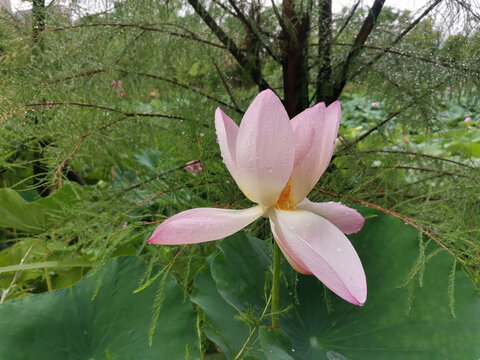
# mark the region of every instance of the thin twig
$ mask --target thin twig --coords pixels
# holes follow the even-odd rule
[[[369,65],[360,61],[358,62],[366,66],[367,66],[386,80],[391,84],[409,97],[412,101],[420,106],[420,101],[412,94],[405,88],[392,79],[384,72],[377,69],[372,65]]]
[[[453,160],[436,156],[427,154],[419,153],[408,151],[386,150],[368,150],[364,151],[359,151],[356,153],[381,153],[400,154],[417,156],[429,158],[435,160],[443,161],[466,167],[475,170],[480,170],[480,168],[478,168]],[[338,156],[336,157],[346,156],[352,154],[352,152],[349,153],[336,155]]]
[[[420,225],[415,224],[414,220],[408,217],[402,215],[394,211],[386,209],[382,207],[368,202],[360,199],[355,198],[351,196],[340,195],[316,188],[314,189],[322,193],[332,196],[341,198],[346,197],[357,202],[362,204],[376,209],[400,219],[406,223],[412,226],[436,242],[440,246],[445,250],[456,258],[460,263],[464,264],[464,261],[456,255],[445,245],[432,234],[433,230],[428,228],[426,225],[419,223]],[[430,231],[425,230],[427,227]]]
[[[201,39],[194,35],[191,35],[194,32],[190,32],[190,35],[183,34],[175,32],[165,30],[153,27],[149,25],[131,24],[117,23],[96,23],[92,24],[82,24],[65,27],[53,28],[44,30],[44,32],[56,32],[74,29],[92,27],[108,27],[129,28],[133,28],[140,29],[146,31],[151,31],[165,33],[174,36],[181,37],[187,39],[196,41],[210,45],[216,47],[223,49],[227,49],[224,45],[211,42],[207,40]],[[173,24],[160,24],[163,25],[173,26]]]
[[[346,146],[350,146],[355,144],[359,142],[384,125],[388,122],[395,118],[399,114],[414,105],[411,102],[410,104],[399,110],[393,113],[379,123],[368,130],[367,131],[352,142]]]
[[[54,84],[59,82],[78,78],[92,75],[103,72],[110,71],[116,71],[128,74],[148,77],[164,81],[183,88],[188,90],[194,92],[201,94],[201,95],[226,107],[233,109],[238,112],[243,113],[237,106],[233,106],[200,90],[183,83],[177,81],[163,76],[147,73],[143,73],[124,69],[120,68],[100,68],[69,76],[53,80],[48,82],[48,84]]]
[[[390,47],[383,47],[363,44],[362,47],[368,49],[376,50],[401,56],[440,66],[447,68],[452,69],[480,74],[480,71],[475,69],[464,66],[459,66],[451,64],[447,62],[433,60],[425,57],[399,51],[391,49]],[[337,42],[333,42],[332,46],[333,45],[344,46],[348,46],[350,47],[355,45],[353,44]],[[371,62],[367,62],[369,63],[363,64],[366,66],[372,66]],[[314,46],[318,44],[311,44],[308,46]]]
[[[120,196],[124,195],[123,194],[142,186],[150,182],[158,179],[166,175],[175,171],[183,169],[190,165],[195,164],[201,162],[198,160],[194,162],[189,164],[185,164],[172,169],[166,171],[152,177],[142,182],[140,182],[129,187],[121,191],[122,192],[118,195]],[[216,153],[211,157],[218,157],[219,155],[220,154]]]
[[[455,176],[472,179],[471,178],[473,177],[466,175],[460,174],[458,173],[445,171],[434,169],[425,168],[409,166],[398,165],[394,166],[377,166],[377,168],[386,168],[399,169],[414,170],[426,172],[438,173],[442,175]]]
[[[186,89],[190,91],[198,93],[207,98],[220,104],[224,106],[232,109],[243,114],[243,112],[235,106],[233,106],[202,91],[194,88],[188,85],[184,84],[172,79],[157,75],[146,73],[137,72],[128,70],[118,70],[118,71],[136,75],[148,77],[167,82]]]
[[[352,8],[347,18],[340,28],[337,32],[333,40],[333,44],[337,40],[340,35],[344,30],[352,18],[357,9],[360,4],[361,0],[358,0]]]
[[[188,0],[188,1],[195,11],[210,29],[225,46],[227,49],[237,61],[240,66],[245,70],[261,89],[267,89],[272,87],[265,81],[264,77],[257,78],[256,70],[252,68],[249,60],[242,51],[238,48],[233,39],[228,36],[202,4],[197,0]]]
[[[60,173],[63,169],[65,165],[68,161],[75,153],[78,149],[85,138],[86,138],[92,134],[97,131],[103,130],[120,122],[125,120],[125,119],[129,118],[129,116],[125,116],[121,118],[120,118],[102,126],[94,130],[92,130],[85,134],[80,137],[77,143],[70,153],[69,154],[62,162],[57,169],[53,177],[52,183],[53,181],[54,183],[57,177],[58,177]]]
[[[45,102],[43,103],[33,103],[21,105],[20,108],[25,107],[40,107],[47,108],[60,105],[75,106],[93,108],[104,110],[107,110],[113,112],[122,114],[128,117],[138,116],[145,117],[159,117],[173,119],[186,120],[186,118],[180,116],[174,115],[165,114],[157,113],[144,113],[128,112],[113,108],[101,105],[87,103],[73,102]]]
[[[111,70],[113,69],[105,68],[101,68],[99,69],[95,69],[91,70],[81,73],[64,77],[52,80],[47,83],[49,84],[53,84],[65,81],[83,77]]]
[[[433,10],[442,0],[435,0],[425,11],[406,28],[391,42],[387,48],[389,49],[395,45],[418,24],[421,20]],[[379,53],[376,57],[369,62],[369,66],[378,61],[384,54],[385,53]],[[353,76],[354,77],[356,77],[364,68],[364,66],[359,68]]]
[[[236,5],[235,0],[227,0],[234,9],[237,15],[240,20],[247,28],[250,32],[256,39],[264,48],[269,55],[278,63],[280,64],[281,60],[261,38],[255,26],[251,24],[251,23],[241,11],[239,7]]]
[[[233,104],[236,111],[242,114],[245,113],[239,107],[228,84],[221,70],[214,59],[212,57],[211,60],[215,67],[226,90]]]

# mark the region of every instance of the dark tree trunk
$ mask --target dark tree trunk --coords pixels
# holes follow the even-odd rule
[[[303,14],[297,15],[294,6],[294,0],[284,0],[282,4],[282,16],[284,25],[280,37],[282,44],[282,64],[283,74],[284,104],[288,113],[291,118],[307,108],[309,104],[308,87],[308,71],[307,67],[308,43],[308,37],[310,29],[310,20],[308,11],[303,12]]]
[[[318,39],[319,43],[318,48],[318,70],[316,82],[316,103],[324,101],[328,105],[336,100],[333,95],[333,88],[331,84],[332,67],[331,60],[332,24],[332,4],[331,0],[319,0],[319,30]]]
[[[260,52],[262,45],[259,38],[255,34],[252,30],[246,27],[246,48],[248,51],[248,58],[250,62],[251,72],[251,76],[253,77],[253,81],[258,85],[259,91],[265,90],[262,86],[261,61]],[[252,3],[249,10],[249,16],[250,20],[255,24],[255,26],[259,27],[260,16],[259,11],[260,10],[258,4]]]

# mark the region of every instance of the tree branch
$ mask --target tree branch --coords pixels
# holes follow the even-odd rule
[[[393,113],[376,125],[374,126],[363,134],[361,135],[352,142],[348,144],[344,147],[346,148],[347,146],[351,146],[359,142],[384,125],[393,119],[402,112],[414,105],[414,103],[413,102],[399,110]]]
[[[405,29],[397,36],[387,48],[389,50],[395,45],[409,32],[427,15],[443,0],[435,0],[420,16],[416,19]],[[368,62],[367,66],[371,65],[380,59],[384,54],[385,53],[379,53],[376,57],[369,62]],[[361,66],[356,72],[352,77],[356,77],[365,67],[366,66]]]
[[[319,189],[315,188],[313,189],[323,193],[332,196],[341,198],[346,197],[364,205],[377,209],[383,212],[396,217],[402,220],[406,223],[414,227],[433,240],[445,250],[458,259],[459,262],[464,263],[462,259],[458,257],[445,245],[433,235],[433,230],[427,226],[420,223],[416,224],[414,219],[404,216],[396,212],[365,201],[360,199],[355,198],[352,196],[348,196],[340,195]]]
[[[372,6],[369,10],[368,14],[363,23],[362,26],[355,39],[353,48],[348,54],[346,59],[341,67],[340,75],[340,79],[334,86],[333,94],[333,98],[337,99],[344,87],[347,81],[348,77],[353,61],[358,55],[362,47],[365,43],[372,30],[383,7],[385,0],[375,0]]]
[[[318,57],[318,69],[315,92],[317,104],[323,100],[327,100],[327,105],[329,105],[329,100],[324,99],[326,93],[330,92],[332,69],[331,56],[332,34],[332,0],[320,0],[321,4],[319,7],[319,22],[317,55]]]
[[[113,108],[105,106],[93,104],[76,102],[45,102],[43,103],[31,103],[20,106],[21,107],[46,108],[50,108],[54,106],[64,105],[69,106],[75,106],[92,108],[109,111],[122,114],[128,117],[138,116],[145,117],[159,117],[172,119],[187,120],[183,117],[174,115],[163,114],[157,113],[145,113],[127,112]]]
[[[228,0],[231,5],[234,9],[237,15],[241,22],[245,25],[248,30],[265,49],[270,56],[278,63],[282,62],[281,61],[280,59],[261,38],[260,35],[255,27],[244,15],[236,4],[234,0]]]
[[[369,49],[381,51],[385,53],[389,53],[417,60],[435,65],[436,65],[451,69],[480,74],[480,71],[475,69],[464,66],[459,66],[453,65],[449,63],[441,61],[437,61],[424,57],[402,52],[395,50],[393,50],[389,47],[383,47],[368,45],[363,45],[364,48]],[[344,46],[354,46],[354,44],[340,43],[333,43],[333,45]],[[371,61],[367,63],[366,62],[364,67],[368,65],[369,66],[371,65]]]
[[[220,44],[214,43],[207,40],[203,40],[196,36],[194,32],[184,28],[185,27],[180,27],[184,30],[190,33],[190,35],[183,34],[162,29],[156,28],[151,25],[130,24],[116,23],[94,23],[92,24],[81,24],[72,26],[55,28],[44,30],[45,33],[49,31],[56,32],[63,31],[72,29],[92,27],[108,27],[129,28],[133,28],[142,30],[147,31],[151,31],[163,33],[191,40],[193,40],[226,50],[226,47]],[[171,24],[165,24],[161,23],[160,25],[174,26]]]
[[[426,154],[409,151],[389,150],[366,150],[364,151],[359,151],[359,153],[377,153],[396,154],[409,155],[423,157],[438,161],[450,162],[451,163],[461,166],[469,168],[473,170],[480,170],[480,168],[477,168],[464,163],[459,162],[454,160],[437,156]],[[338,157],[342,156],[346,156],[352,153],[348,153],[348,154],[337,155]]]
[[[333,42],[335,42],[346,27],[352,18],[357,9],[360,4],[360,1],[362,0],[358,0],[353,7],[350,12],[345,21],[337,32],[333,40]]]
[[[240,65],[251,77],[257,84],[261,89],[271,88],[266,81],[262,78],[256,80],[256,71],[251,65],[247,58],[240,50],[229,36],[223,31],[204,7],[200,4],[198,0],[188,0],[188,1],[195,11],[202,19],[210,29],[224,45],[226,49],[230,52]]]
[[[457,172],[451,172],[434,169],[416,167],[410,166],[397,165],[393,166],[376,166],[379,168],[403,169],[410,170],[415,170],[419,171],[437,173],[442,175],[455,176],[461,177],[464,178],[472,178],[471,176],[460,174]]]
[[[229,86],[221,70],[214,59],[212,57],[211,60],[215,67],[226,90],[233,104],[236,111],[242,114],[245,112],[240,109],[240,108],[237,103]]]
[[[164,81],[202,95],[203,96],[226,107],[230,108],[242,114],[244,113],[238,106],[235,102],[233,106],[202,91],[183,83],[181,83],[175,80],[158,75],[137,72],[119,68],[101,68],[91,70],[81,73],[57,79],[48,82],[48,84],[53,84],[64,81],[82,77],[92,75],[103,72],[110,71],[116,71],[124,73],[129,74],[148,77]]]

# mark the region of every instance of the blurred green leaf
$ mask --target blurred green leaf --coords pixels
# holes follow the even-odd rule
[[[80,202],[82,194],[85,190],[80,186],[74,183],[67,183],[58,190],[48,197],[39,199],[27,204],[20,194],[13,190],[8,188],[0,189],[0,227],[9,228],[14,228],[18,230],[33,234],[37,234],[41,233],[60,220],[64,218],[64,210]]]
[[[165,285],[163,304],[154,335],[152,346],[148,346],[148,336],[152,315],[152,306],[160,281],[157,281],[145,290],[136,294],[132,294],[145,271],[145,264],[135,257],[114,258],[93,277],[86,277],[73,287],[6,302],[0,305],[0,358],[12,360],[23,359],[49,360],[54,359],[105,359],[108,353],[112,359],[122,360],[141,359],[184,359],[188,349],[190,360],[198,359],[197,338],[194,328],[194,315],[190,303],[184,300],[184,293],[173,278],[169,275]],[[98,276],[103,273],[101,285],[96,296],[92,299],[99,280]]]

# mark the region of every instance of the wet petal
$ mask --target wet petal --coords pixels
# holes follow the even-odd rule
[[[279,98],[270,90],[265,90],[256,97],[246,112],[239,129],[236,146],[236,161],[238,173],[239,186],[248,198],[267,207],[274,205],[290,177],[294,161],[294,149],[293,132],[288,115]]]
[[[291,195],[293,203],[298,203],[307,195],[318,181],[330,162],[333,152],[339,126],[341,109],[338,100],[326,108],[323,103],[318,104],[311,108],[307,109],[292,119],[292,125],[294,133],[295,151],[295,160],[294,167],[291,178]]]
[[[254,221],[263,215],[266,209],[259,205],[248,209],[240,210],[205,208],[200,208],[188,210],[175,215],[161,223],[156,229],[148,241],[148,243],[164,245],[172,245],[198,243],[220,239],[230,235],[240,230]]]
[[[329,221],[342,231],[347,234],[358,232],[363,226],[365,221],[362,215],[355,210],[337,202],[329,202],[319,203],[311,202],[307,199],[305,199],[297,205],[298,209],[310,211],[323,217]]]
[[[301,210],[289,211],[270,209],[269,214],[272,227],[276,234],[276,239],[284,252],[299,268],[314,275],[336,294],[346,300],[356,305],[363,305],[367,295],[366,280],[363,268],[357,253],[349,241],[341,231],[327,220],[320,216],[310,212]]]
[[[290,249],[286,243],[280,228],[279,228],[277,234],[277,227],[280,226],[276,224],[276,217],[272,216],[269,220],[270,220],[271,230],[275,240],[279,246],[283,254],[289,263],[297,272],[308,275],[312,274],[308,269],[301,259],[296,256],[294,252],[293,254]]]
[[[223,160],[226,166],[233,178],[237,181],[236,155],[236,144],[238,131],[238,127],[233,120],[229,117],[218,107],[215,113],[215,125],[217,137]]]

